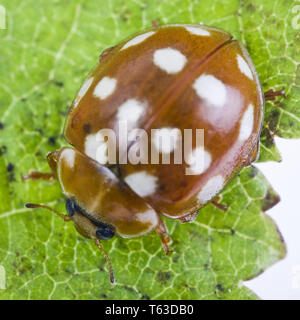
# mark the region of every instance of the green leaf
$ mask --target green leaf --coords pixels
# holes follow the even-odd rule
[[[225,213],[209,204],[201,210],[197,219],[193,223],[183,224],[166,219],[173,242],[174,253],[166,256],[162,250],[158,237],[154,234],[131,240],[117,238],[103,243],[115,269],[116,285],[110,285],[104,259],[90,240],[82,238],[75,230],[73,226],[43,210],[31,211],[23,207],[25,202],[45,203],[64,213],[64,201],[57,182],[32,181],[22,182],[19,175],[32,169],[48,171],[45,154],[66,144],[61,134],[67,110],[85,76],[94,66],[101,51],[134,33],[151,26],[152,22],[165,23],[203,23],[227,30],[244,43],[253,58],[264,90],[286,88],[287,99],[280,98],[266,105],[265,119],[261,141],[261,161],[280,160],[280,155],[273,142],[274,135],[290,138],[300,137],[300,109],[296,107],[300,99],[299,74],[299,32],[297,28],[297,13],[293,9],[298,1],[220,0],[208,1],[176,0],[169,1],[117,0],[100,1],[34,0],[23,1],[7,0],[2,2],[7,11],[7,30],[0,30],[0,78],[0,263],[6,270],[6,290],[0,289],[0,299],[165,299],[257,299],[256,295],[243,285],[243,281],[256,276],[285,255],[285,246],[273,220],[263,212],[277,203],[279,198],[260,172],[253,167],[244,169],[222,192],[222,203],[229,208]]]

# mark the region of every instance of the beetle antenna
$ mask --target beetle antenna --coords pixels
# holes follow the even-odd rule
[[[48,206],[40,204],[26,203],[25,206],[27,208],[33,209],[36,208],[42,208],[50,211],[55,214],[59,216],[65,221],[70,221],[71,219],[71,217],[60,213],[54,209]]]
[[[95,243],[100,250],[104,256],[109,266],[110,280],[110,281],[113,285],[114,281],[114,275],[113,271],[112,264],[108,256],[104,250],[101,242],[99,239],[95,239]]]

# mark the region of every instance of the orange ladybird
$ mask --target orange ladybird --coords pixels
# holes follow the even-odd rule
[[[201,25],[179,25],[162,26],[139,34],[103,52],[95,69],[88,75],[72,105],[67,118],[64,133],[66,140],[73,146],[49,153],[47,157],[52,173],[31,172],[25,179],[52,178],[58,179],[66,199],[67,216],[43,205],[27,204],[29,208],[44,207],[63,217],[66,221],[72,220],[78,232],[88,238],[92,238],[105,255],[110,265],[111,282],[114,282],[111,264],[99,241],[109,239],[115,234],[127,238],[144,235],[153,230],[159,234],[165,251],[169,252],[170,238],[160,215],[184,222],[193,221],[201,207],[213,200],[216,205],[216,196],[236,172],[253,161],[256,157],[263,118],[264,97],[255,69],[245,48],[228,33],[218,29]],[[176,149],[183,151],[182,134],[185,130],[191,130],[193,137],[195,129],[204,129],[204,147],[195,147],[194,141],[186,162],[174,162]],[[142,135],[135,134],[141,128],[151,139],[144,144],[146,158],[136,164],[126,160],[130,153],[136,154]],[[116,132],[116,163],[110,164],[106,138],[103,133],[104,128],[109,132]],[[128,139],[124,142],[124,137],[118,126],[123,122],[127,124]],[[188,159],[204,157],[201,167]],[[162,157],[170,157],[170,164],[161,163]],[[151,163],[150,154],[154,149],[157,157]],[[277,92],[269,91],[267,98],[275,97]],[[164,137],[173,137],[164,143]]]

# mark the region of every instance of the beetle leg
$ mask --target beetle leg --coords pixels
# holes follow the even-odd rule
[[[33,209],[36,208],[41,208],[46,209],[50,211],[60,217],[65,221],[67,222],[72,220],[72,218],[70,216],[62,214],[54,209],[45,205],[40,204],[26,203],[25,206],[27,208]]]
[[[30,173],[29,174],[25,174],[21,175],[22,181],[29,180],[29,179],[34,180],[42,179],[45,180],[51,180],[56,178],[54,174],[52,173],[45,173],[37,171],[30,171]]]
[[[196,210],[196,211],[186,215],[186,216],[178,218],[178,219],[181,223],[185,223],[194,221],[196,218],[198,214],[198,210]]]
[[[57,179],[57,172],[56,174],[57,168],[57,159],[59,152],[59,150],[56,150],[56,151],[48,153],[47,156],[47,160],[49,165],[51,169],[51,173],[45,173],[37,171],[32,170],[29,174],[25,174],[21,176],[22,180],[24,181],[29,179],[34,180],[42,179],[44,180],[48,180]]]
[[[264,97],[266,101],[275,100],[276,97],[280,96],[286,98],[285,91],[284,89],[275,91],[273,89],[269,89],[268,91],[264,93]]]
[[[226,212],[228,208],[227,206],[220,203],[219,202],[221,201],[221,197],[220,196],[216,196],[215,198],[211,200],[211,204],[215,206],[217,208],[225,212]]]
[[[173,250],[170,249],[169,245],[172,241],[171,237],[168,234],[167,228],[166,227],[164,223],[159,214],[158,215],[159,223],[155,230],[155,231],[160,237],[163,248],[166,254],[167,254],[173,251]]]

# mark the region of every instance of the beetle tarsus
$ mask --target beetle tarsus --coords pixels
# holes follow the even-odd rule
[[[276,91],[272,89],[269,89],[268,91],[264,93],[264,97],[266,101],[272,101],[276,99],[276,97],[280,96],[286,98],[287,98],[285,93],[285,89],[278,90]]]
[[[95,243],[100,250],[104,256],[109,266],[110,282],[113,284],[115,282],[114,275],[113,271],[112,264],[108,256],[104,250],[101,242],[99,239],[95,239]]]

